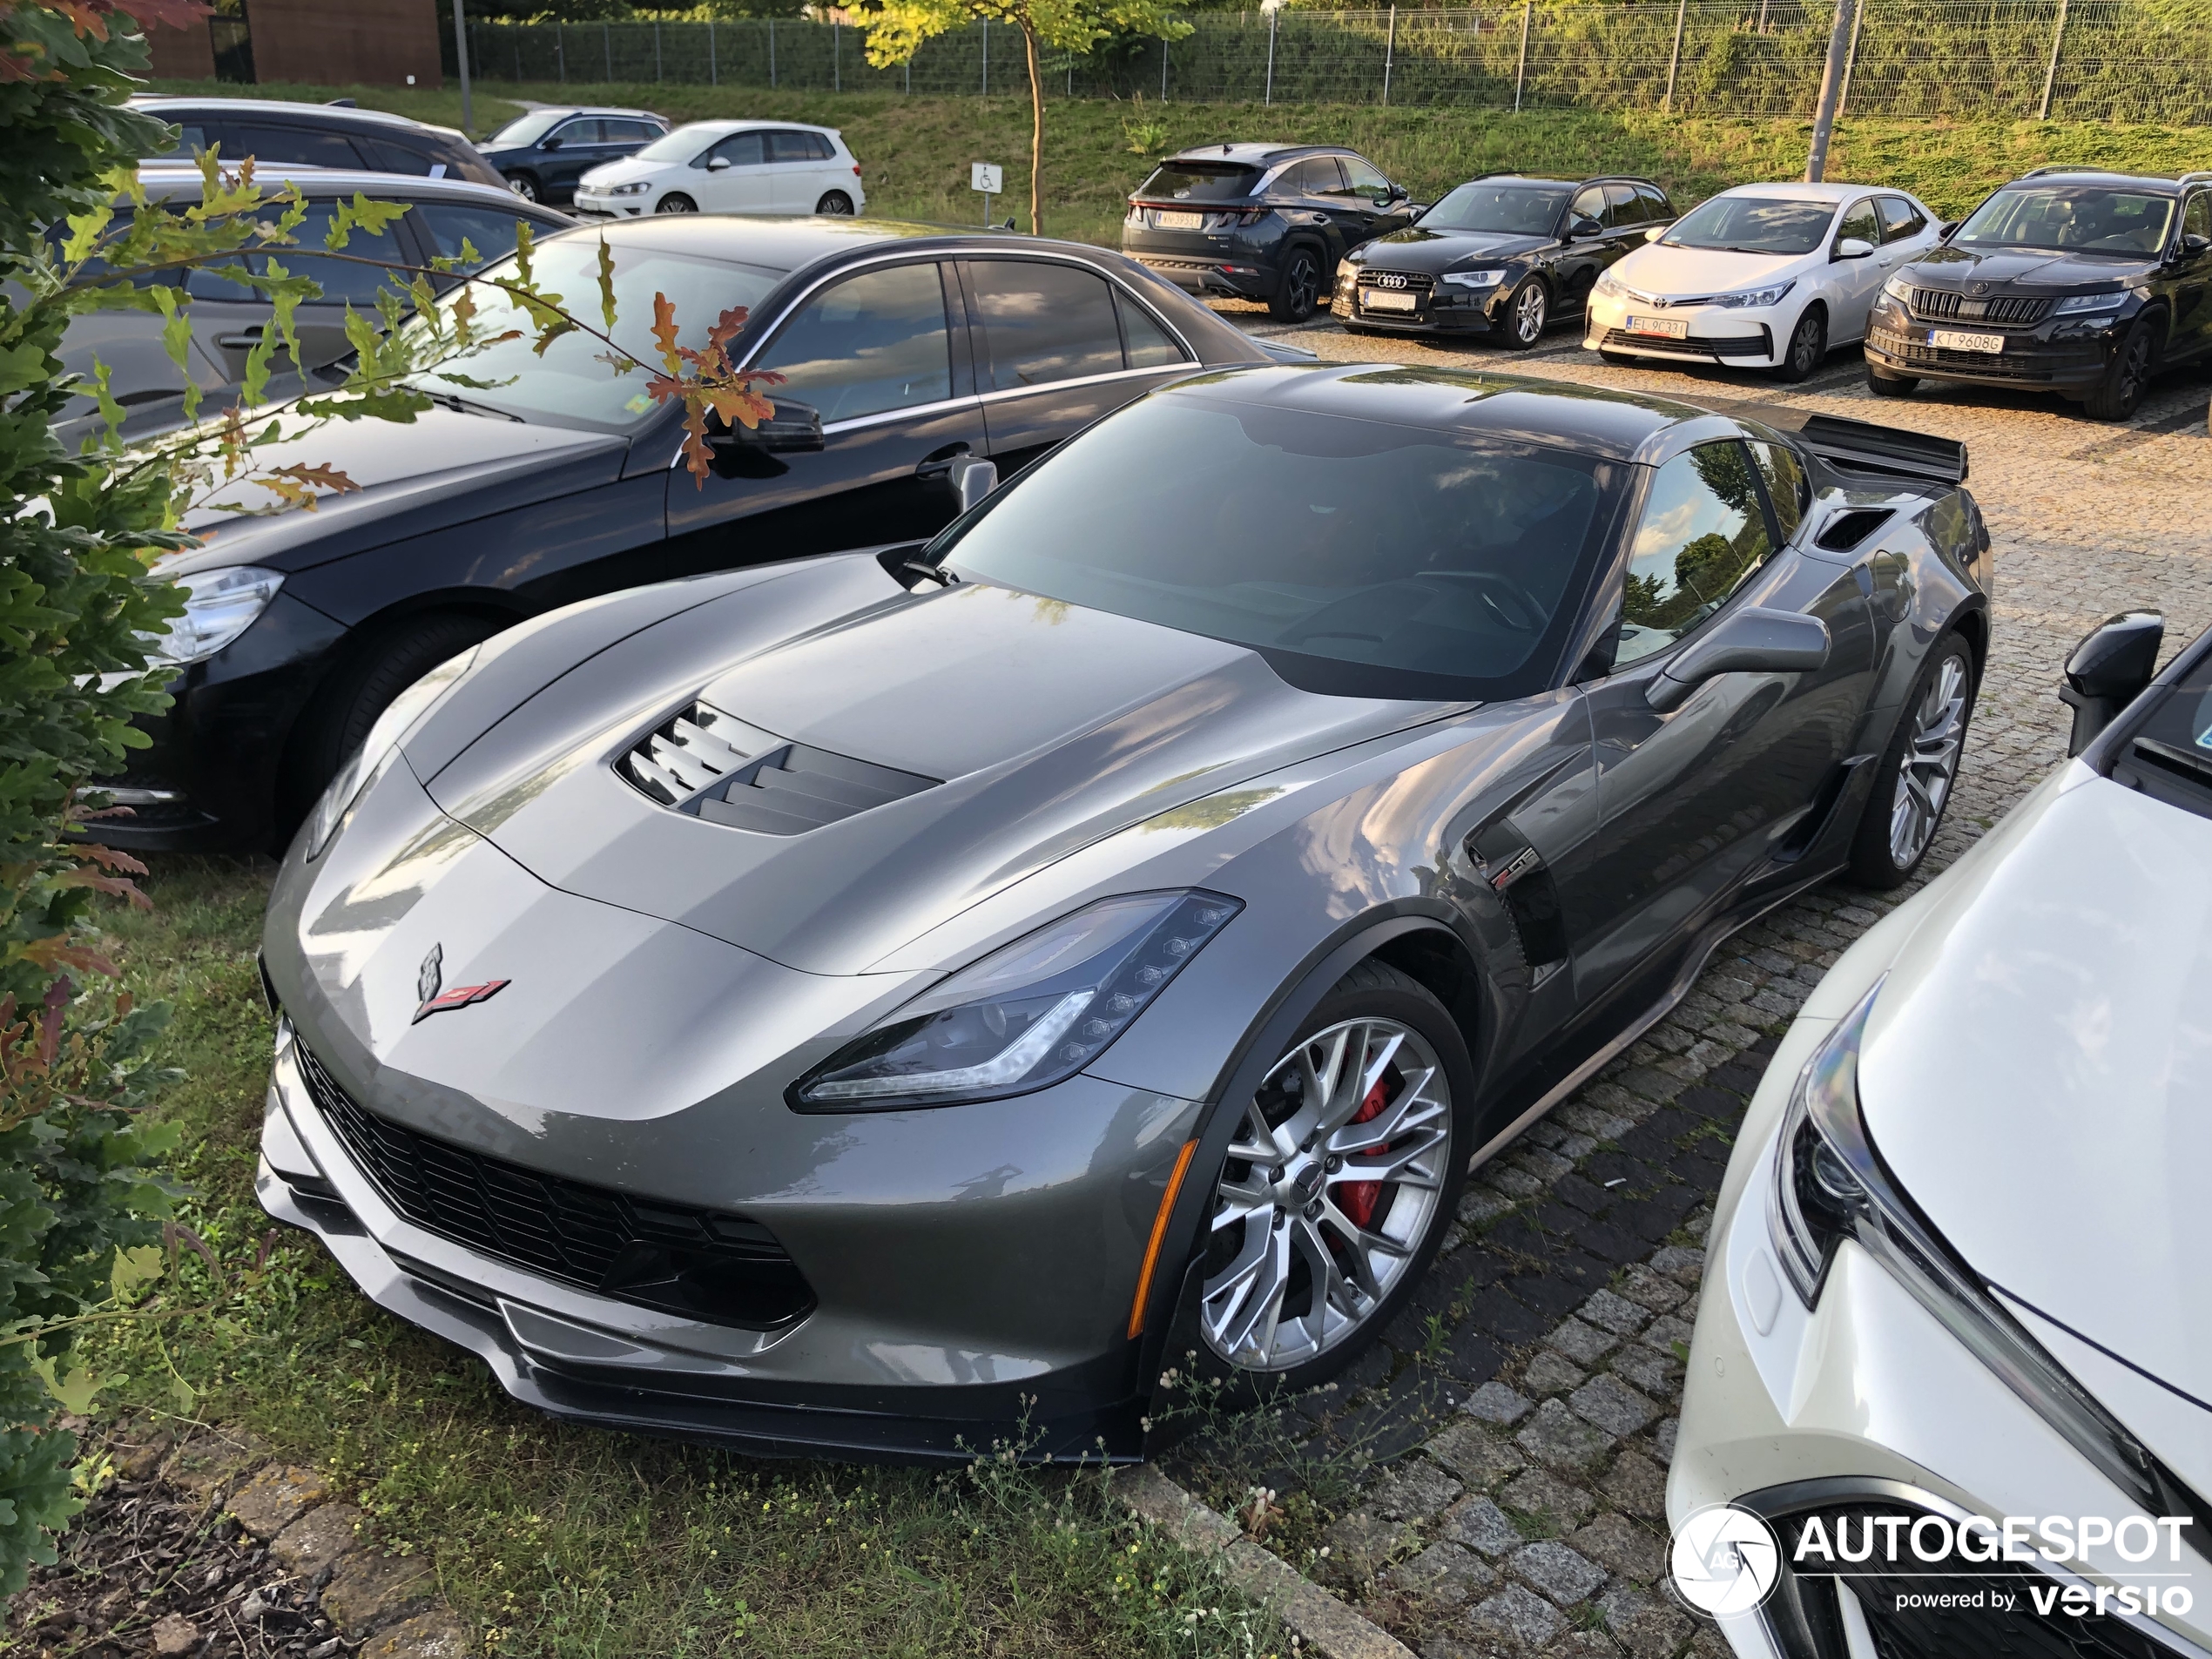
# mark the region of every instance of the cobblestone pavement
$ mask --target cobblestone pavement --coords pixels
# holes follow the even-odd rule
[[[1834,883],[1771,914],[1725,944],[1671,1016],[1476,1176],[1442,1255],[1409,1309],[1331,1393],[1310,1398],[1285,1417],[1309,1453],[1372,1460],[1366,1480],[1294,1563],[1431,1659],[1485,1656],[1724,1655],[1724,1644],[1663,1596],[1663,1493],[1703,1261],[1701,1244],[1737,1123],[1781,1033],[1830,963],[1911,888],[1877,897]],[[2063,758],[2068,711],[2056,699],[2057,670],[2071,644],[2108,612],[2148,604],[2167,613],[2170,651],[2212,623],[2212,453],[2202,375],[2163,380],[2128,427],[2098,425],[2058,401],[1952,389],[1878,404],[1864,389],[1855,348],[1797,388],[1726,371],[1611,369],[1563,334],[1531,354],[1350,336],[1332,323],[1279,331],[1250,313],[1234,319],[1256,332],[1290,335],[1331,359],[1438,362],[1848,415],[1965,439],[1996,549],[1993,642],[1957,792],[1921,880],[1944,868]]]

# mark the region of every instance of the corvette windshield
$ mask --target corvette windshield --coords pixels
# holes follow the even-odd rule
[[[660,408],[645,391],[643,372],[617,374],[603,359],[606,346],[582,330],[561,336],[540,356],[531,320],[496,287],[474,283],[475,336],[488,341],[513,329],[518,337],[480,347],[449,362],[451,375],[427,372],[415,379],[423,390],[503,415],[610,431],[627,431],[651,417]],[[614,246],[617,323],[610,334],[624,349],[653,365],[660,354],[651,335],[656,293],[664,293],[673,302],[681,345],[698,349],[725,307],[758,304],[783,276],[779,271],[674,254],[624,241]],[[597,236],[571,235],[538,245],[533,269],[542,292],[562,296],[571,312],[598,323]],[[494,280],[512,277],[516,266],[510,259],[483,273]]]
[[[1457,186],[1422,216],[1419,222],[1424,230],[1551,236],[1569,192],[1562,189],[1477,182]]]
[[[2053,185],[2001,190],[1977,209],[1952,238],[1953,246],[2013,247],[2121,254],[2155,254],[2163,248],[2175,204],[2166,196],[2105,186]]]
[[[1094,428],[1020,478],[982,515],[950,532],[946,561],[963,576],[1251,647],[1300,689],[1342,695],[1493,699],[1542,689],[1571,630],[1619,469],[1584,456],[1517,444],[1480,443],[1422,428],[1231,401],[1188,392],[1142,401]]]
[[[1661,240],[1663,246],[1757,253],[1795,255],[1810,253],[1821,245],[1836,212],[1835,203],[1754,197],[1720,196],[1709,200],[1683,217]]]

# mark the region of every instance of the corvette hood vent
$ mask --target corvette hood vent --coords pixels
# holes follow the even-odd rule
[[[702,701],[693,704],[649,733],[617,764],[619,773],[658,804],[705,819],[770,835],[797,835],[936,786],[941,780],[853,759],[773,736]]]

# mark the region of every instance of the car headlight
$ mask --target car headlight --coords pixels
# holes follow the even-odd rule
[[[211,658],[239,637],[273,600],[285,581],[282,573],[246,566],[234,566],[188,573],[173,579],[186,597],[184,614],[172,620],[164,634],[148,637],[151,662],[179,667]]]
[[[1904,274],[1892,276],[1885,282],[1881,290],[1883,296],[1903,304],[1910,304],[1913,285]]]
[[[980,960],[941,982],[808,1074],[790,1090],[790,1103],[801,1109],[846,1111],[943,1104],[990,1099],[1033,1090],[1071,1076],[1111,1043],[1242,907],[1239,900],[1201,890],[1143,894],[1099,900]]]
[[[2059,300],[2054,309],[2054,315],[2089,314],[2120,308],[2128,296],[2125,291],[2101,293],[2072,295]]]
[[[628,183],[597,186],[602,192],[610,195],[633,195],[644,193],[649,190],[651,185],[646,181],[635,181]]]
[[[1502,269],[1493,268],[1444,273],[1441,280],[1447,284],[1468,288],[1485,288],[1495,287],[1504,280],[1505,273]]]
[[[1622,297],[1629,292],[1623,285],[1618,281],[1611,271],[1608,270],[1601,275],[1594,288],[1594,293],[1606,297]]]
[[[400,742],[418,720],[429,711],[471,666],[482,647],[474,646],[436,667],[397,696],[374,724],[360,749],[340,768],[310,815],[304,831],[306,860],[313,860],[324,850],[346,819],[353,806],[398,754]]]
[[[1356,275],[1359,266],[1355,261],[1348,258],[1339,260],[1335,273],[1336,282],[1341,283]]]
[[[2212,1520],[2212,1512],[2080,1385],[1999,1301],[1995,1289],[1957,1255],[1894,1180],[1868,1137],[1858,1093],[1858,1054],[1865,1024],[1882,988],[1879,982],[1828,1035],[1802,1069],[1785,1111],[1774,1159],[1768,1233],[1789,1280],[1807,1309],[1814,1307],[1839,1244],[1849,1237],[1881,1264],[1929,1312],[2063,1438],[2149,1513]]]
[[[1795,287],[1795,278],[1777,284],[1715,296],[1710,303],[1724,308],[1762,308],[1777,304]]]

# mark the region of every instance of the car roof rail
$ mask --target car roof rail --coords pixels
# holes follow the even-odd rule
[[[2185,186],[2199,183],[2212,182],[2212,170],[2199,170],[2182,173],[2176,180],[2177,185]]]

